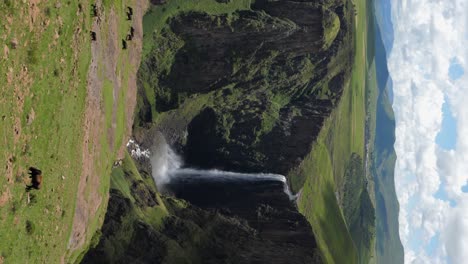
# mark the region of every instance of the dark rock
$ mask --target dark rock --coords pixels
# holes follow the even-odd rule
[[[156,5],[162,5],[166,3],[168,1],[164,0],[150,0],[151,4]]]
[[[136,198],[135,199],[136,205],[143,208],[148,207],[152,207],[159,204],[156,198],[156,193],[155,193],[145,185],[144,181],[139,180],[141,181],[134,181],[131,187],[130,188],[132,196]]]

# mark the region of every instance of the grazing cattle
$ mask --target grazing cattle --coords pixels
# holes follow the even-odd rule
[[[98,40],[97,39],[97,37],[96,32],[92,31],[90,31],[91,36],[91,40],[94,41]]]
[[[132,20],[133,13],[133,9],[131,7],[127,7],[127,13],[126,11],[127,19],[128,20]]]
[[[130,31],[128,35],[127,33],[126,39],[127,41],[131,41],[133,39],[135,30],[133,27],[130,27]]]
[[[125,50],[127,49],[127,44],[126,40],[122,39],[122,49]]]
[[[31,184],[26,187],[27,192],[28,191],[32,189],[34,189],[39,190],[41,187],[43,178],[42,173],[42,171],[36,168],[32,167],[30,167],[29,170],[31,172],[29,172],[31,180]]]
[[[97,17],[98,15],[98,10],[96,4],[93,4],[91,5],[92,9],[92,15],[93,17]]]
[[[135,31],[133,27],[130,27],[130,31],[128,35],[127,33],[126,40],[129,41],[133,40],[134,34]]]

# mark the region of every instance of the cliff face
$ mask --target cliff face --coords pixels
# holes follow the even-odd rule
[[[340,1],[321,3],[302,1],[257,1],[250,10],[221,15],[212,15],[196,12],[183,13],[172,18],[162,30],[153,36],[157,43],[145,58],[140,69],[140,94],[144,96],[139,105],[137,121],[137,140],[149,146],[154,131],[161,131],[185,158],[188,165],[206,168],[220,168],[239,171],[265,171],[286,174],[307,155],[323,123],[339,100],[345,81],[349,78],[352,49],[345,40],[349,37],[347,21],[343,19],[344,2]],[[148,126],[152,122],[150,131],[141,132],[138,128]],[[147,97],[149,88],[153,97]]]
[[[109,206],[102,232],[94,248],[90,250],[84,258],[83,263],[226,263],[321,263],[320,255],[311,229],[305,218],[297,212],[287,196],[282,190],[282,182],[274,181],[250,182],[229,182],[233,186],[227,192],[225,183],[209,181],[196,181],[179,185],[176,181],[167,187],[178,197],[191,201],[191,204],[166,196],[161,196],[157,192],[150,176],[145,173],[141,174],[136,170],[131,157],[127,155],[121,168],[115,169],[112,178]]]
[[[218,169],[243,172],[265,172],[287,174],[296,168],[309,153],[325,121],[339,102],[344,88],[349,83],[353,53],[349,3],[343,0],[329,1],[257,1],[251,6],[235,5],[243,1],[232,1],[222,4],[207,0],[194,7],[188,2],[179,6],[175,2],[151,8],[144,21],[145,33],[142,63],[138,75],[138,102],[133,134],[143,148],[151,148],[155,137],[160,133],[183,157],[187,167]],[[181,192],[173,190],[176,197],[188,200],[191,204],[166,196],[160,196],[152,184],[147,160],[138,165],[139,171],[125,167],[134,162],[128,157],[112,179],[111,199],[102,234],[96,246],[85,258],[85,263],[112,262],[206,263],[321,263],[323,255],[318,248],[317,241],[309,222],[283,192],[282,185],[277,182],[262,186],[226,185],[229,200],[220,193],[212,197],[204,193],[201,198],[183,191],[207,188],[215,192],[222,187],[209,182],[202,186],[184,186]],[[141,182],[159,198],[153,203],[138,203],[133,188],[136,182]]]
[[[103,221],[108,197],[107,191],[109,184],[110,164],[119,159],[123,158],[126,143],[131,133],[133,115],[136,102],[136,75],[141,56],[142,30],[142,18],[146,8],[146,3],[141,0],[131,2],[134,12],[132,21],[125,20],[123,7],[118,6],[106,5],[100,1],[96,2],[99,18],[94,18],[90,30],[96,34],[96,41],[91,42],[91,63],[88,71],[86,106],[83,123],[84,133],[82,148],[82,170],[79,180],[71,235],[68,245],[69,257],[73,262],[77,256],[87,250],[91,238]],[[134,28],[133,44],[129,42],[127,50],[121,48],[121,38],[126,36],[118,28]],[[126,69],[119,64],[120,61],[127,61]]]

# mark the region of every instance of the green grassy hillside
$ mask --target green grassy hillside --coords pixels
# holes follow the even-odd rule
[[[90,22],[87,6],[81,15],[77,16],[78,4],[63,4],[61,8],[56,8],[53,3],[43,2],[31,8],[29,1],[0,1],[1,19],[0,24],[0,36],[3,40],[2,50],[6,50],[0,63],[1,100],[0,109],[2,123],[0,131],[0,149],[2,173],[0,179],[0,235],[1,239],[0,255],[7,263],[11,261],[26,262],[59,261],[67,250],[67,243],[74,214],[77,187],[82,169],[81,159],[86,91],[86,81],[91,57],[89,39],[85,29],[80,34],[75,31],[79,28],[89,28]],[[28,181],[27,170],[31,165],[43,170],[44,182],[41,191],[32,191],[29,196],[29,203],[25,187]]]
[[[356,11],[354,27],[355,53],[351,79],[344,91],[339,104],[322,129],[313,150],[297,170],[291,173],[293,188],[295,179],[307,178],[298,202],[300,210],[307,216],[313,227],[327,263],[365,263],[374,262],[375,228],[375,210],[371,200],[372,187],[368,183],[363,162],[365,158],[366,94],[369,88],[368,79],[368,72],[371,68],[367,62],[367,55],[368,1],[354,1],[353,7]]]
[[[368,40],[374,44],[369,48],[368,53],[369,60],[373,60],[373,72],[377,73],[372,75],[373,87],[375,87],[368,96],[368,102],[373,105],[369,112],[373,114],[371,125],[368,131],[373,131],[369,139],[370,147],[369,154],[370,164],[368,172],[374,180],[375,187],[376,223],[376,233],[377,237],[376,250],[377,263],[404,263],[404,250],[399,237],[399,226],[398,222],[399,206],[395,190],[394,173],[395,169],[396,155],[394,150],[395,132],[395,121],[390,98],[389,92],[392,88],[392,81],[387,68],[387,62],[386,58],[387,54],[386,48],[392,47],[393,29],[386,24],[379,23],[379,19],[383,19],[378,9],[374,15],[369,19],[372,26],[369,30],[370,39]],[[375,4],[390,4],[384,1]],[[386,38],[387,43],[383,44]]]
[[[1,0],[0,5],[0,36],[1,40],[0,81],[0,118],[1,122],[0,137],[1,174],[0,181],[0,262],[11,263],[73,262],[86,248],[93,235],[103,221],[108,196],[110,169],[128,133],[127,92],[129,88],[125,85],[136,71],[135,65],[128,64],[115,66],[102,51],[109,50],[108,42],[120,41],[130,24],[124,16],[114,15],[123,13],[126,5],[134,5],[135,1],[114,1],[105,5],[100,11],[101,23],[96,27],[103,29],[94,45],[94,56],[92,50],[90,32],[96,19],[91,17],[91,1],[23,1]],[[84,230],[79,230],[79,243],[71,246],[72,231],[76,225],[76,209],[80,199],[86,201],[86,221]],[[25,187],[29,184],[28,169],[31,165],[42,170],[43,182],[40,190],[25,191]],[[119,44],[116,50],[107,51],[119,61],[128,61],[128,53],[122,52]],[[90,73],[94,71],[98,77],[97,82],[104,82],[104,86],[90,85]],[[115,78],[107,78],[107,71],[118,73]],[[97,69],[91,69],[92,59],[96,63]],[[121,30],[115,31],[114,26]]]

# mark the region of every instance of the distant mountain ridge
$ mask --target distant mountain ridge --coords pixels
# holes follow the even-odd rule
[[[372,171],[375,182],[375,193],[377,204],[376,208],[377,218],[377,243],[376,247],[377,257],[377,263],[404,263],[404,250],[399,235],[399,225],[398,221],[399,211],[399,205],[395,190],[394,173],[396,158],[396,154],[394,149],[395,135],[395,121],[392,106],[393,99],[392,80],[387,67],[387,58],[393,46],[393,26],[391,20],[391,5],[389,0],[375,1],[375,13],[374,20],[375,38],[374,42],[375,48],[375,56],[377,79],[379,94],[377,103],[376,134],[374,145],[375,150],[373,158],[374,164]]]
[[[393,47],[394,37],[394,33],[391,13],[391,0],[378,0],[374,2],[374,9],[376,24],[380,30],[384,33],[381,37],[382,37],[382,41],[384,46],[386,55],[387,55],[387,59]]]

